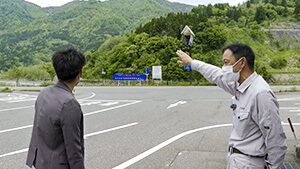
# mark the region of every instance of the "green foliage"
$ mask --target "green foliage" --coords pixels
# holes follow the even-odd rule
[[[48,74],[42,67],[41,65],[37,65],[33,66],[27,67],[22,66],[18,67],[15,66],[7,71],[1,71],[0,78],[1,79],[10,79],[10,80],[14,79],[18,80],[22,79],[26,79],[31,81],[40,80],[47,80],[49,79]]]
[[[42,83],[38,86],[44,87],[56,84],[52,82],[44,82]]]
[[[84,52],[90,50],[97,48],[109,38],[125,34],[136,29],[140,25],[154,18],[165,16],[171,12],[187,12],[191,10],[192,6],[169,2],[165,0],[155,1],[157,0],[117,0],[101,2],[97,1],[73,1],[61,7],[41,8],[23,0],[1,0],[0,6],[0,70],[6,71],[14,65],[22,66],[27,66],[41,64],[49,62],[52,54],[57,50],[65,47],[74,46]]]
[[[281,69],[288,66],[289,50],[295,50],[295,59],[299,61],[293,65],[300,67],[300,59],[296,57],[300,46],[297,41],[285,36],[278,40],[274,40],[272,33],[266,30],[283,22],[287,25],[300,18],[300,4],[292,0],[264,0],[262,4],[260,0],[251,0],[234,8],[228,4],[200,5],[191,10],[191,6],[177,4],[162,0],[119,0],[100,2],[95,0],[85,1],[76,0],[61,7],[49,8],[41,8],[21,0],[3,0],[4,4],[0,2],[0,15],[6,12],[1,11],[2,6],[8,9],[7,5],[17,5],[21,8],[12,7],[19,10],[15,15],[8,15],[7,20],[12,22],[11,28],[0,25],[0,62],[1,78],[17,78],[18,69],[22,70],[18,78],[23,78],[35,80],[52,80],[55,75],[50,61],[50,57],[54,51],[67,46],[75,46],[85,53],[87,60],[87,64],[84,68],[83,77],[88,80],[99,79],[112,79],[113,74],[143,74],[146,66],[150,68],[149,80],[151,78],[152,66],[162,65],[163,79],[167,78],[167,66],[169,80],[178,81],[189,81],[189,72],[176,62],[178,58],[175,51],[179,49],[188,52],[189,48],[184,45],[181,32],[185,25],[189,26],[195,34],[192,50],[192,58],[204,61],[222,67],[221,51],[224,46],[233,43],[246,43],[251,46],[256,55],[255,67],[257,72],[262,74],[265,79],[272,79],[271,68]],[[197,82],[207,83],[203,76],[195,71],[191,74]],[[26,17],[18,20],[19,12]],[[29,12],[23,9],[31,9],[35,12]]]
[[[284,68],[287,64],[287,59],[283,57],[279,56],[277,57],[275,57],[271,60],[270,65],[272,68],[276,69],[280,69]]]
[[[49,75],[51,80],[51,83],[56,75],[56,73],[53,67],[52,63],[46,63],[42,65],[42,67],[45,71],[46,69],[46,71]]]
[[[260,7],[256,8],[255,18],[254,18],[257,23],[259,24],[263,22],[266,18],[266,13],[264,8],[262,7],[264,6],[258,6]]]
[[[2,89],[0,89],[0,92],[12,92],[12,90],[10,88],[6,87]]]

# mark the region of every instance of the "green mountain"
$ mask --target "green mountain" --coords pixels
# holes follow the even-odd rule
[[[27,2],[23,0],[1,0],[0,3],[0,35],[6,32],[11,32],[30,23],[36,19],[47,16],[46,15],[46,13],[38,6]]]
[[[79,0],[71,2],[61,7],[42,8],[22,0],[1,0],[0,5],[0,15],[2,24],[0,24],[0,70],[6,70],[10,68],[14,65],[19,66],[28,66],[43,63],[49,61],[53,52],[63,47],[70,46],[74,46],[78,48],[83,52],[99,47],[104,41],[112,37],[129,33],[134,30],[139,26],[144,24],[154,18],[165,16],[169,13],[188,12],[192,9],[192,6],[174,3],[164,0],[112,0],[101,2],[93,0],[87,1],[81,1]]]
[[[195,35],[192,50],[192,58],[216,65],[222,67],[221,49],[225,46],[232,43],[245,43],[251,46],[256,55],[255,68],[259,74],[263,73],[263,77],[271,82],[277,81],[269,72],[276,72],[281,71],[290,73],[295,72],[299,73],[300,63],[300,3],[293,0],[286,1],[282,3],[273,4],[267,1],[264,2],[251,0],[237,7],[232,7],[227,4],[220,4],[194,7],[190,13],[171,13],[164,17],[156,18],[137,28],[135,32],[124,36],[120,36],[109,39],[93,52],[86,52],[88,62],[84,69],[84,77],[87,79],[112,79],[113,74],[144,74],[145,67],[150,67],[150,80],[151,78],[151,66],[162,65],[162,76],[164,80],[168,78],[174,81],[187,81],[189,78],[189,71],[184,70],[184,67],[175,62],[178,60],[176,52],[179,48],[189,53],[189,48],[185,46],[181,33],[182,30],[186,24],[191,28]],[[201,82],[205,82],[205,78],[195,71],[192,72],[193,79],[197,80]],[[169,31],[167,30],[166,23],[169,23]],[[295,82],[295,77],[290,82]],[[101,74],[103,70],[106,74]]]

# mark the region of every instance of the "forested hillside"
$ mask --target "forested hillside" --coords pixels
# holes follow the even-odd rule
[[[222,67],[221,49],[226,45],[237,42],[250,44],[256,55],[256,61],[255,65],[256,71],[266,79],[272,81],[271,73],[275,71],[299,72],[300,64],[300,0],[250,0],[236,7],[225,4],[220,4],[194,7],[190,12],[169,12],[165,15],[161,14],[160,10],[178,10],[169,2],[162,0],[126,0],[127,4],[123,4],[124,0],[111,0],[107,2],[92,1],[88,2],[75,1],[60,8],[46,8],[42,10],[49,16],[36,19],[24,27],[21,27],[11,34],[7,33],[1,37],[0,45],[5,45],[1,49],[2,70],[8,69],[11,65],[16,65],[5,73],[2,71],[2,78],[25,78],[30,80],[54,78],[53,71],[50,64],[38,64],[49,60],[53,51],[64,46],[73,45],[85,53],[88,62],[84,69],[84,79],[90,80],[111,79],[113,74],[144,74],[145,67],[161,65],[163,70],[163,79],[167,79],[167,66],[169,70],[169,80],[180,81],[188,81],[190,73],[177,63],[176,50],[181,49],[188,52],[188,48],[184,44],[181,32],[185,25],[189,26],[196,36],[194,40],[192,51],[192,57]],[[200,74],[194,71],[192,75],[197,82],[202,82],[206,81]],[[188,10],[190,6],[181,6],[181,10]],[[34,66],[25,67],[34,63]],[[150,80],[152,72],[150,68]],[[10,59],[5,60],[8,55]],[[180,5],[175,2],[173,5]],[[10,65],[5,63],[9,61]],[[48,77],[46,70],[50,75]]]
[[[254,0],[249,1],[237,7],[232,7],[227,4],[220,4],[194,7],[190,13],[169,13],[167,17],[154,18],[152,21],[138,27],[134,33],[109,39],[96,51],[87,53],[89,63],[85,68],[85,77],[89,79],[111,79],[113,74],[144,74],[144,67],[150,67],[154,65],[163,65],[163,79],[166,79],[167,73],[167,64],[169,60],[169,78],[172,80],[189,80],[188,71],[184,70],[184,67],[180,67],[176,62],[178,58],[175,53],[178,48],[188,52],[188,48],[184,46],[181,34],[181,30],[187,25],[192,29],[196,36],[194,40],[192,51],[192,57],[218,66],[222,66],[221,49],[226,45],[237,42],[249,44],[254,50],[256,54],[256,69],[259,74],[262,72],[264,77],[271,80],[268,71],[276,69],[282,69],[297,70],[300,66],[300,46],[296,39],[292,37],[283,36],[279,39],[275,39],[276,31],[272,31],[273,28],[286,30],[295,29],[299,29],[300,12],[299,7],[300,3],[296,1],[275,0],[262,2]],[[200,81],[204,80],[202,76],[197,72],[193,72],[193,79]],[[100,73],[104,70],[106,74]],[[166,26],[169,25],[169,32]]]
[[[192,6],[175,3],[171,3],[165,0],[113,0],[101,2],[95,0],[83,1],[73,1],[61,7],[41,8],[35,5],[22,0],[1,0],[0,3],[0,58],[0,70],[6,71],[14,66],[18,67],[42,64],[50,61],[52,53],[60,48],[67,46],[74,46],[85,52],[96,47],[97,48],[106,40],[112,37],[123,35],[135,30],[138,26],[154,18],[165,16],[170,12],[189,12],[192,8]]]

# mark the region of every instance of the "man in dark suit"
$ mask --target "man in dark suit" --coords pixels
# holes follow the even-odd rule
[[[30,167],[34,166],[37,169],[84,169],[84,153],[83,114],[80,105],[73,95],[72,92],[73,88],[78,84],[82,75],[82,69],[86,62],[84,55],[72,47],[58,51],[52,56],[52,63],[59,81],[55,85],[44,88],[40,93],[35,104],[35,113],[33,129],[26,164]]]

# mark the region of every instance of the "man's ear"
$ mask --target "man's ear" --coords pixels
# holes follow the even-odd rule
[[[79,76],[82,78],[83,71],[82,70],[81,68]]]
[[[242,69],[246,66],[247,62],[247,60],[244,56],[242,60],[243,62],[241,66]]]

